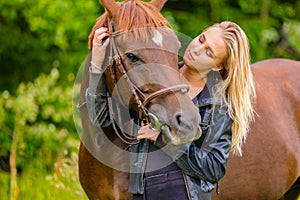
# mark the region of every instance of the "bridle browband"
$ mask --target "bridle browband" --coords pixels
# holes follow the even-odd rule
[[[117,76],[116,72],[117,68],[118,68],[123,77],[127,82],[130,86],[131,91],[134,97],[139,109],[139,114],[140,122],[144,121],[148,124],[150,128],[156,131],[161,131],[161,128],[164,124],[160,122],[158,118],[146,108],[152,100],[158,97],[170,94],[177,92],[185,93],[189,91],[189,86],[185,84],[180,84],[173,86],[167,87],[154,92],[147,96],[138,88],[130,78],[126,69],[123,64],[120,54],[113,36],[117,34],[114,31],[112,22],[108,21],[108,26],[110,42],[110,49],[109,64],[111,72],[111,77],[117,90],[117,93],[120,99],[122,99],[119,90],[117,82]],[[121,130],[121,134],[118,130],[115,124],[113,107],[111,97],[109,94],[108,99],[109,112],[112,124],[114,130],[120,139],[125,143],[129,145],[133,145],[139,143],[135,137],[129,136]],[[121,122],[120,115],[120,109],[116,105],[118,114],[118,121]]]

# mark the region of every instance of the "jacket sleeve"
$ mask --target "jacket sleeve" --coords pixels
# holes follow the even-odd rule
[[[214,114],[212,114],[213,118],[210,123],[209,128],[206,134],[202,144],[198,144],[200,139],[183,145],[173,145],[171,144],[165,145],[162,140],[162,137],[160,136],[155,143],[157,146],[161,147],[164,152],[168,154],[187,175],[207,181],[214,183],[218,182],[224,175],[226,167],[227,160],[229,156],[231,145],[231,129],[232,121],[228,115],[226,111],[221,109],[221,106],[216,105]]]
[[[105,77],[103,73],[92,73],[90,68],[89,75],[89,87],[86,91],[85,98],[89,115],[91,122],[97,127],[106,127],[110,125],[111,123],[109,115],[109,112],[106,88]]]

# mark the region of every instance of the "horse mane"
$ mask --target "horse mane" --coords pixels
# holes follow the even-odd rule
[[[162,15],[158,9],[151,4],[146,2],[143,2],[139,0],[125,0],[124,2],[120,2],[120,7],[117,15],[118,19],[114,21],[115,29],[119,32],[123,32],[135,29],[139,29],[137,32],[138,37],[146,39],[148,37],[149,31],[143,28],[151,27],[155,28],[170,27],[169,23]],[[108,27],[107,20],[113,20],[113,18],[106,9],[105,13],[98,18],[96,23],[93,27],[91,32],[89,36],[89,50],[93,49],[92,48],[92,44],[94,33],[98,28],[103,27]]]

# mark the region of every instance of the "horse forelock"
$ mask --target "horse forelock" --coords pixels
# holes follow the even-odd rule
[[[141,39],[145,39],[149,38],[149,31],[148,27],[155,28],[170,27],[169,22],[165,19],[157,8],[148,2],[143,2],[139,0],[126,0],[128,1],[121,2],[118,11],[113,18],[107,11],[97,19],[97,21],[92,30],[89,36],[89,48],[91,51],[92,45],[92,41],[94,36],[94,32],[101,27],[107,27],[107,21],[109,20],[113,21],[114,25],[115,31],[120,32],[124,32],[132,30],[136,30],[135,33],[135,37]],[[152,36],[156,33],[150,31]]]
[[[147,2],[143,2],[138,0],[130,0],[122,3],[119,9],[118,18],[118,30],[121,31],[125,31],[142,28],[151,27],[159,28],[165,26],[169,26],[169,24],[167,20],[163,17],[158,9],[151,4]]]

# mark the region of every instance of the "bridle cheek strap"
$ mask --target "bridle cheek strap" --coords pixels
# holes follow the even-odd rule
[[[167,87],[154,92],[147,97],[131,80],[124,66],[114,38],[113,31],[113,26],[111,22],[108,22],[110,37],[111,41],[110,42],[110,56],[109,56],[112,73],[111,74],[114,81],[115,86],[118,87],[117,84],[116,70],[115,67],[117,67],[121,73],[124,79],[126,79],[129,84],[131,88],[131,91],[134,96],[140,110],[139,114],[141,121],[144,117],[146,120],[150,118],[156,123],[159,124],[159,119],[153,114],[148,111],[147,107],[150,102],[154,99],[161,96],[170,94],[178,92],[185,93],[189,91],[189,86],[185,84],[180,84],[173,86]],[[113,119],[111,119],[115,130],[119,137],[124,142],[130,145],[133,145],[138,143],[134,137],[129,137],[123,134],[125,133],[120,134],[114,125]],[[111,102],[109,102],[110,106],[110,113],[113,112]],[[141,95],[144,101],[141,101],[139,95]],[[111,113],[111,118],[114,118],[113,113]],[[133,140],[130,142],[126,141],[128,140]],[[150,123],[152,122],[147,122]]]

